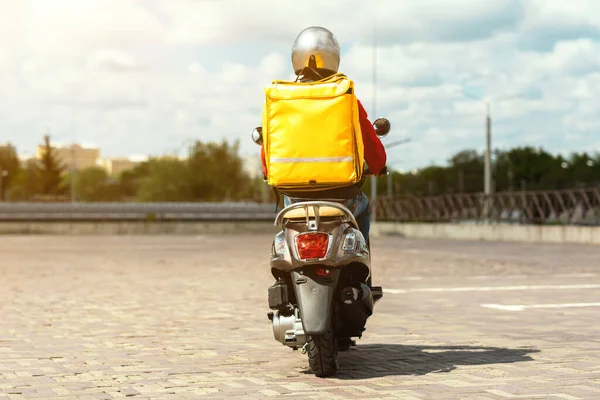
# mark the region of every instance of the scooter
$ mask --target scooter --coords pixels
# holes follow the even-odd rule
[[[352,212],[342,204],[329,201],[307,201],[291,204],[280,211],[275,218],[275,225],[281,227],[281,231],[275,236],[271,250],[271,273],[276,280],[275,284],[268,288],[269,319],[272,323],[274,338],[284,345],[308,354],[308,364],[317,377],[333,376],[338,370],[338,352],[347,350],[357,344],[352,338],[361,338],[365,330],[367,320],[373,313],[375,303],[383,297],[382,287],[370,286],[370,270],[371,266],[370,247],[360,231]],[[262,131],[257,127],[251,136],[257,144],[262,144]],[[385,120],[386,128],[377,132],[381,138],[389,132],[389,121]]]

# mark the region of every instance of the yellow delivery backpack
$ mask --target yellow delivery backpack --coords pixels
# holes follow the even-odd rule
[[[359,120],[358,102],[354,92],[354,83],[343,74],[339,73],[322,80],[307,83],[276,80],[265,89],[266,100],[263,112],[262,128],[268,184],[280,192],[288,194],[336,189],[352,186],[363,179],[364,150]]]

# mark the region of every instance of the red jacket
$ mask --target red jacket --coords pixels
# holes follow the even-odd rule
[[[359,118],[362,134],[365,160],[370,170],[374,175],[378,175],[386,165],[386,152],[384,147],[376,133],[372,123],[369,121],[367,113],[360,101],[358,101],[359,111]],[[264,145],[261,148],[261,155],[262,167],[264,176],[267,176],[267,169],[265,160]]]

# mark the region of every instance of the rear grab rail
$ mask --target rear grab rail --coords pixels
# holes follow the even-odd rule
[[[290,204],[278,213],[275,219],[274,226],[282,226],[285,219],[285,215],[290,212],[297,209],[304,209],[305,211],[306,223],[309,230],[316,230],[320,222],[321,216],[320,209],[324,207],[330,207],[339,210],[343,213],[343,222],[348,222],[358,229],[358,225],[354,216],[350,210],[342,204],[326,201],[309,201],[305,202],[301,202]],[[311,216],[308,208],[312,208],[315,224],[311,226]]]

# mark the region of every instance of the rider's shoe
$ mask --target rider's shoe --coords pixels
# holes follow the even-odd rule
[[[356,342],[355,341],[350,339],[351,338],[339,338],[338,341],[338,351],[347,351],[350,347],[355,346],[356,346]]]

